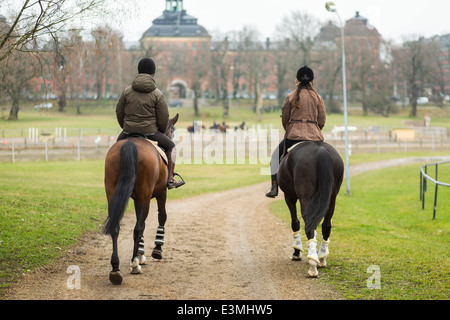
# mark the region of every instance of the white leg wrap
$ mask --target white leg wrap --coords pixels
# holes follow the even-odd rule
[[[132,261],[131,266],[131,274],[140,274],[142,273],[141,266],[139,264],[139,260],[137,257]]]
[[[326,259],[329,254],[328,245],[330,243],[329,239],[328,241],[323,240],[320,247],[318,255],[319,259],[319,262],[318,267],[322,268],[326,267]]]
[[[301,238],[300,231],[298,231],[293,233],[294,242],[293,243],[293,248],[298,250],[303,251],[303,248]]]
[[[308,274],[311,277],[318,277],[317,265],[319,262],[316,245],[317,247],[317,241],[314,235],[314,238],[309,240],[307,243],[308,245],[308,255],[307,255],[309,267]]]
[[[317,263],[319,263],[319,261],[316,247],[317,245],[317,240],[315,239],[311,239],[307,242],[308,246],[308,253],[307,258],[316,262]]]
[[[319,259],[326,258],[329,254],[328,246],[330,242],[328,239],[328,241],[322,240],[322,242],[319,251],[318,255]]]

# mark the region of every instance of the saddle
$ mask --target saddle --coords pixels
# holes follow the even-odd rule
[[[168,165],[168,161],[167,156],[165,150],[158,146],[158,142],[156,141],[150,140],[148,136],[144,134],[136,132],[132,132],[134,133],[124,133],[127,139],[128,138],[142,138],[148,141],[153,144],[161,157],[166,165]]]
[[[153,144],[158,152],[162,158],[166,165],[168,165],[168,161],[167,156],[165,152],[162,148],[158,146],[158,142],[156,141],[151,140],[149,139],[145,139],[148,141]]]
[[[302,141],[300,142],[299,142],[295,144],[288,149],[286,153],[287,153],[291,152],[294,148],[303,143],[308,142],[306,141]]]

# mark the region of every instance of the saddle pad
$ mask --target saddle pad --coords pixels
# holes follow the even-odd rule
[[[291,152],[294,148],[300,144],[304,143],[305,142],[307,141],[302,141],[300,142],[299,142],[295,144],[287,150],[287,153]]]
[[[168,164],[168,161],[166,153],[158,146],[158,142],[147,139],[146,140],[153,144],[160,155],[166,164]]]

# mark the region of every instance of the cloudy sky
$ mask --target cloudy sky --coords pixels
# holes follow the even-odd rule
[[[197,18],[199,24],[203,26],[209,31],[217,30],[223,33],[228,31],[239,30],[245,25],[255,26],[261,33],[264,38],[272,36],[277,25],[292,11],[304,11],[324,22],[331,20],[338,22],[336,15],[325,10],[325,1],[319,0],[184,0],[184,7],[187,13]],[[412,35],[422,35],[427,37],[439,34],[450,33],[450,0],[444,0],[335,0],[339,15],[345,21],[354,16],[357,10],[361,15],[369,19],[369,23],[376,27],[384,38],[400,42],[403,36]],[[130,18],[123,21],[121,28],[127,41],[138,41],[142,35],[152,24],[152,20],[160,16],[165,8],[165,0],[134,0],[135,9]]]

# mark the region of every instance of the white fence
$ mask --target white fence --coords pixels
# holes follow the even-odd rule
[[[109,147],[115,142],[120,130],[116,129],[85,129],[59,128],[49,129],[30,128],[26,130],[6,130],[0,129],[0,162],[73,160],[94,159],[104,159]],[[273,129],[269,126],[257,126],[244,131],[237,131],[231,130],[225,133],[208,130],[193,134],[182,128],[177,129],[174,141],[177,145],[177,162],[197,164],[229,163],[231,160],[235,163],[268,163],[271,154],[283,137],[283,132]],[[417,132],[412,139],[402,139],[392,136],[391,131],[386,128],[356,130],[349,134],[350,153],[368,153],[428,151],[450,151],[450,139],[445,131],[437,130],[426,133]],[[331,144],[343,155],[345,146],[343,134],[336,132],[325,135],[325,141]]]

